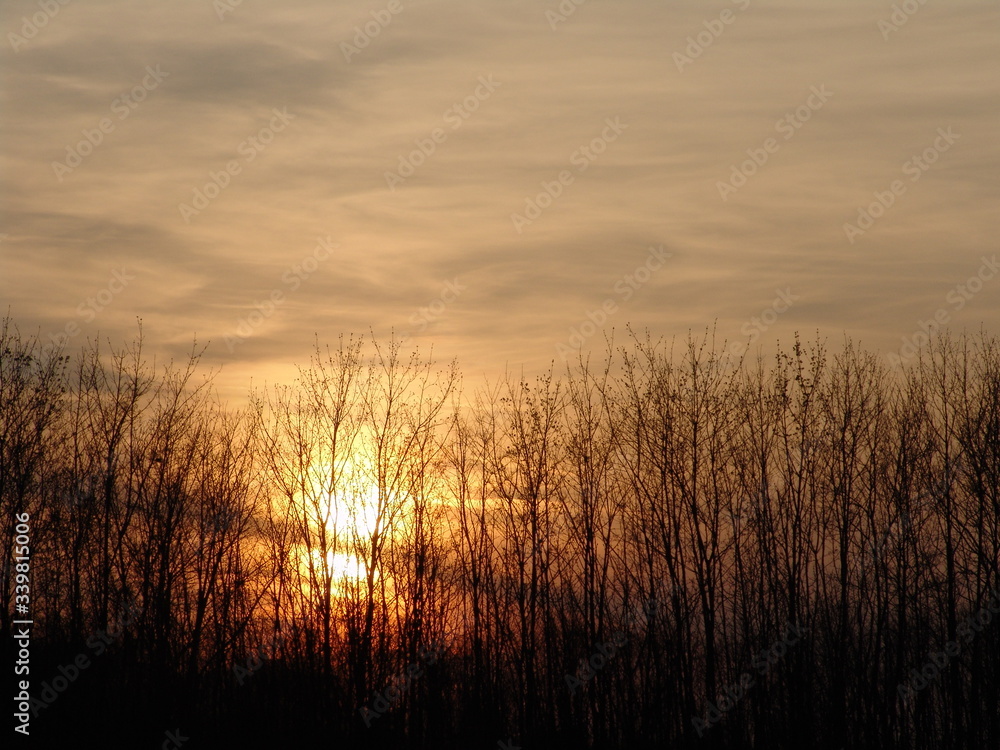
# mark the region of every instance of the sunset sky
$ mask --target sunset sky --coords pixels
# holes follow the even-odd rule
[[[955,329],[995,329],[1000,315],[1000,210],[1000,8],[995,1],[959,0],[894,3],[845,0],[662,2],[631,0],[569,2],[224,0],[17,2],[4,2],[0,148],[3,158],[0,301],[24,333],[65,337],[70,350],[99,333],[117,342],[134,334],[137,315],[157,356],[181,356],[196,334],[224,393],[238,400],[251,380],[288,380],[316,336],[332,343],[340,333],[408,334],[443,358],[457,357],[466,376],[541,370],[596,328],[583,347],[603,346],[603,333],[631,327],[671,337],[717,324],[718,337],[754,347],[820,331],[836,347],[845,334],[886,355],[937,315]]]

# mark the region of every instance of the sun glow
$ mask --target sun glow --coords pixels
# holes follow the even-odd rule
[[[373,535],[385,532],[385,519],[380,516],[380,493],[357,460],[349,460],[335,466],[330,463],[315,463],[298,484],[300,488],[293,499],[291,511],[300,514],[308,542],[295,545],[300,574],[314,585],[329,579],[333,595],[343,595],[352,587],[367,579],[369,570],[365,562]]]
[[[328,551],[325,556],[317,549],[306,550],[303,546],[300,556],[300,565],[303,571],[312,570],[319,580],[329,576],[335,590],[342,590],[354,582],[364,580],[367,576],[368,568],[356,555],[348,553]]]

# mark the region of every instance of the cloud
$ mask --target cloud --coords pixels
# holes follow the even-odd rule
[[[739,339],[741,325],[788,285],[803,297],[761,339],[819,328],[837,342],[845,331],[887,351],[937,308],[944,293],[995,249],[998,145],[994,135],[1000,79],[993,52],[997,7],[973,0],[925,6],[885,40],[877,25],[887,12],[864,3],[725,3],[585,3],[553,29],[545,13],[558,3],[409,1],[348,63],[342,49],[386,4],[294,0],[277,6],[246,0],[220,20],[209,2],[153,7],[110,0],[69,4],[18,51],[4,48],[4,169],[0,293],[23,329],[59,330],[122,264],[136,269],[136,280],[91,322],[81,320],[81,335],[130,336],[142,316],[152,346],[181,352],[196,331],[235,394],[252,374],[306,360],[315,333],[330,341],[342,332],[398,332],[456,276],[469,288],[414,340],[479,371],[545,367],[574,324],[603,301],[654,245],[668,245],[675,257],[607,323],[674,335],[718,323],[719,335]],[[842,228],[902,173],[904,162],[928,148],[940,127],[952,127],[962,137],[853,245]],[[225,338],[275,289],[288,297],[235,351],[226,351]],[[781,147],[724,202],[717,187],[769,137]],[[327,235],[339,244],[337,252],[294,290],[282,277]],[[107,116],[116,127],[60,182],[52,168]],[[186,223],[178,210],[234,160],[242,167],[203,211]],[[122,120],[111,107],[157,64],[170,75]],[[786,140],[776,126],[822,84],[835,94]],[[735,19],[681,72],[673,59],[729,8]],[[519,235],[511,221],[565,172],[574,178]],[[276,107],[295,117],[249,160],[240,147],[267,128]],[[963,313],[988,322],[999,317],[1000,297],[986,292]],[[414,164],[413,174],[391,191],[385,180],[405,159]],[[34,3],[12,3],[7,28],[14,32]],[[628,125],[617,139],[599,144],[609,117]],[[438,129],[446,136],[428,156],[410,158]],[[500,83],[486,98],[475,93],[483,75]]]

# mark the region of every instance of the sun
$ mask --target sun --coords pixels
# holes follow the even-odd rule
[[[335,466],[328,462],[315,463],[309,469],[304,481],[298,483],[300,490],[293,499],[293,506],[298,510],[307,509],[307,542],[298,543],[295,549],[300,574],[308,581],[330,580],[334,595],[343,595],[352,586],[366,580],[369,572],[364,560],[364,550],[374,534],[384,530],[384,522],[379,513],[380,501],[378,489],[368,479],[368,474],[358,460],[347,460]]]
[[[325,577],[329,575],[336,590],[343,590],[348,584],[366,579],[368,571],[367,567],[356,555],[349,553],[328,551],[325,556],[318,549],[307,549],[302,545],[300,555],[300,565],[307,570],[311,567]]]

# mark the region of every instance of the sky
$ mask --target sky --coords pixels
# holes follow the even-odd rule
[[[349,0],[177,0],[157,3],[108,0],[17,0],[3,3],[0,96],[0,306],[27,332],[74,350],[95,335],[118,343],[135,335],[140,317],[147,344],[159,358],[182,357],[196,339],[222,393],[239,400],[252,382],[289,381],[316,339],[334,344],[341,333],[396,335],[445,361],[456,357],[467,379],[509,371],[534,373],[626,337],[626,328],[679,339],[711,328],[734,351],[820,335],[835,349],[848,337],[898,365],[920,348],[924,329],[995,330],[1000,316],[1000,179],[1000,8],[995,1],[717,0],[695,1]]]

